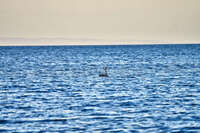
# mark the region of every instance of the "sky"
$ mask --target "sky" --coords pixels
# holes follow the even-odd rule
[[[104,40],[109,42],[126,41],[134,42],[141,41],[148,42],[152,41],[165,42],[200,42],[200,0],[0,0],[0,40],[13,40],[44,39],[48,40],[57,39],[63,39],[64,41],[78,41],[78,42],[90,40],[97,41]]]

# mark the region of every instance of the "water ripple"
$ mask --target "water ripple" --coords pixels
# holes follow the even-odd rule
[[[0,47],[0,132],[114,132],[131,132],[135,133],[142,132],[200,132],[200,82],[200,49],[200,45],[165,45],[161,46],[87,46],[83,47],[79,46],[59,47]],[[98,75],[103,72],[103,67],[107,65],[109,77],[101,79]]]

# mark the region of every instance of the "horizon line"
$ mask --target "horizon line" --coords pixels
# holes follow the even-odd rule
[[[187,44],[200,44],[200,41],[198,40],[160,40],[136,39],[126,38],[128,39],[123,38],[119,39],[95,38],[76,38],[72,37],[66,38],[62,37],[58,38],[43,38],[45,37],[37,38],[29,38],[15,37],[17,38],[11,37],[0,37],[0,46],[79,46],[98,45],[160,45]]]
[[[128,45],[132,46],[137,45],[135,46],[140,45],[200,45],[200,43],[174,43],[176,42],[172,43],[58,43],[60,44],[56,43],[58,44],[54,43],[39,43],[41,44],[35,43],[11,43],[9,44],[5,43],[5,44],[0,42],[0,47],[7,46],[124,46]]]

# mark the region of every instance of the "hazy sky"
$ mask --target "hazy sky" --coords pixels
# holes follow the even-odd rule
[[[100,38],[113,40],[117,39],[122,40],[128,39],[137,40],[160,40],[169,41],[173,40],[184,41],[200,41],[200,0],[0,0],[0,37],[11,37],[18,38],[16,37],[31,38],[84,38],[91,39]]]

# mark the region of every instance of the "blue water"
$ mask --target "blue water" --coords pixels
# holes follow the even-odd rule
[[[35,47],[0,47],[0,132],[83,132],[81,133],[90,132],[131,132],[135,133],[140,132],[200,132],[200,45],[150,45],[148,46],[69,46]],[[109,77],[99,77],[99,74],[104,72],[104,66],[108,66],[108,73]]]

